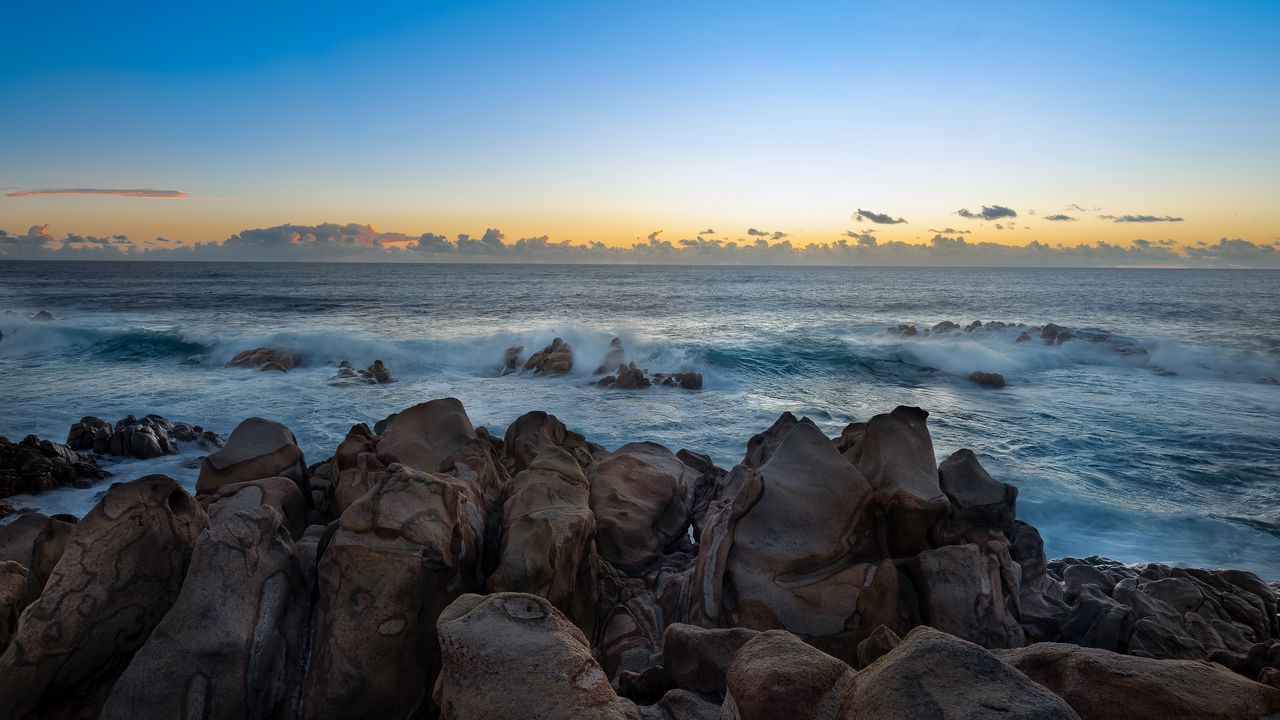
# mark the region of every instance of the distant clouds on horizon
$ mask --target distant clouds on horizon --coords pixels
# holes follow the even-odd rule
[[[240,231],[223,241],[182,244],[161,237],[154,240],[164,247],[142,247],[124,235],[101,236],[69,234],[57,238],[46,225],[33,226],[21,235],[0,231],[0,258],[42,260],[113,260],[332,261],[424,261],[697,264],[781,264],[1096,267],[1150,265],[1197,267],[1280,268],[1280,246],[1226,238],[1181,246],[1170,240],[1137,239],[1126,245],[1101,241],[1068,246],[1034,241],[1021,245],[969,241],[959,235],[965,231],[944,228],[923,244],[879,240],[872,230],[850,231],[836,241],[794,245],[783,231],[747,230],[751,239],[727,240],[699,236],[675,240],[659,239],[660,230],[626,248],[597,242],[552,241],[548,236],[524,237],[509,243],[501,231],[491,227],[478,237],[460,233],[452,239],[431,232],[418,235],[379,231],[369,225],[324,223],[317,225],[286,225]],[[1124,222],[1172,222],[1176,219],[1125,220]]]

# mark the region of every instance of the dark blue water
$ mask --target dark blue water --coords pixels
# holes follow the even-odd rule
[[[327,457],[353,422],[374,420],[424,399],[447,395],[461,398],[475,421],[499,430],[525,410],[546,409],[606,447],[644,438],[708,453],[724,465],[739,461],[748,438],[786,411],[809,416],[830,432],[903,403],[926,407],[939,457],[970,446],[997,478],[1020,486],[1019,513],[1042,529],[1051,555],[1103,553],[1126,561],[1152,560],[1247,568],[1280,580],[1280,390],[1279,271],[1229,271],[278,264],[0,263],[0,313],[0,331],[0,434],[64,437],[69,424],[87,413],[110,418],[153,412],[227,432],[243,417],[263,414],[293,427],[310,461]],[[608,391],[587,385],[613,336],[621,337],[634,360],[653,371],[696,369],[707,378],[704,391]],[[1015,343],[1019,329],[901,338],[884,333],[887,326],[976,320],[1096,329],[1093,341]],[[503,352],[511,344],[536,350],[559,335],[577,350],[578,368],[570,377],[499,376]],[[239,349],[281,344],[305,351],[309,365],[283,376],[222,368]],[[364,365],[382,358],[401,381],[389,386],[335,387],[326,382],[341,359]],[[22,501],[49,511],[85,512],[95,492],[66,490]],[[187,456],[113,466],[121,477],[161,470],[193,484]],[[1002,390],[981,389],[966,378],[974,370],[1001,372],[1010,383]],[[24,320],[42,308],[59,318],[51,324]]]

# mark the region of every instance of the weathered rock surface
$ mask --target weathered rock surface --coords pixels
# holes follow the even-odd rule
[[[341,363],[337,373],[329,379],[330,384],[340,385],[347,384],[383,384],[395,382],[394,378],[382,360],[375,360],[368,368],[358,370],[345,361]]]
[[[542,374],[555,375],[566,374],[572,370],[573,364],[573,349],[559,337],[553,339],[552,343],[541,350],[534,352],[525,363],[524,369]]]
[[[16,633],[0,661],[0,717],[96,718],[113,684],[176,600],[184,579],[196,538],[208,521],[194,499],[167,476],[153,475],[112,487],[88,515],[75,526],[41,596],[25,610]]]
[[[39,493],[66,485],[89,487],[97,481],[109,476],[91,456],[83,455],[62,444],[29,435],[16,444],[0,436],[0,498],[20,494]]]
[[[301,491],[294,481],[283,477],[273,477],[220,486],[214,493],[200,498],[213,526],[233,519],[238,513],[265,505],[275,509],[283,526],[293,538],[300,538],[306,526],[306,505]]]
[[[27,604],[30,570],[19,562],[8,560],[0,560],[0,653],[6,648],[17,629],[20,614]]]
[[[776,718],[788,718],[792,720],[818,720],[831,717],[847,717],[831,713],[838,707],[854,678],[854,670],[845,663],[806,644],[790,633],[774,630],[761,634],[745,643],[734,658],[727,671],[727,692],[723,715],[726,720],[768,720]]]
[[[616,568],[625,572],[634,572],[644,569],[660,557],[666,548],[686,536],[698,475],[666,448],[654,443],[630,443],[602,456],[589,468],[591,509],[595,514],[600,555]]]
[[[14,561],[28,570],[27,577],[28,584],[19,611],[40,595],[56,564],[63,554],[74,524],[36,513],[27,513],[19,516],[6,525],[0,525],[0,561]]]
[[[305,458],[289,428],[277,422],[256,417],[244,420],[233,430],[222,449],[205,457],[201,465],[195,488],[198,493],[210,493],[225,485],[279,476],[287,477],[295,481],[306,495],[307,479]]]
[[[981,371],[975,371],[969,374],[969,379],[979,385],[998,389],[1005,387],[1006,381],[1003,375],[995,372]]]
[[[1061,697],[1085,720],[1162,720],[1166,718],[1194,718],[1206,720],[1240,720],[1266,717],[1280,712],[1280,690],[1254,682],[1211,663],[1182,660],[1158,660],[1119,654],[1100,649],[1057,643],[1039,643],[1027,647],[996,652],[1002,660]]]
[[[443,665],[433,696],[444,720],[482,718],[497,720],[532,718],[568,718],[622,720],[635,708],[617,696],[604,672],[592,656],[586,637],[545,599],[529,594],[501,593],[486,596],[464,595],[447,608],[439,619],[439,638]]]
[[[100,718],[109,719],[188,717],[195,707],[200,718],[287,717],[303,649],[304,627],[307,616],[306,589],[292,543],[275,508],[265,505],[241,510],[215,524],[197,540],[183,586],[175,602],[114,685]]]

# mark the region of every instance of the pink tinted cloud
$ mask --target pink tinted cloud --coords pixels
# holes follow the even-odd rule
[[[49,188],[47,189],[17,190],[7,193],[6,196],[15,198],[54,195],[102,195],[127,197],[178,199],[186,199],[188,196],[186,192],[179,190],[138,189],[69,188]]]

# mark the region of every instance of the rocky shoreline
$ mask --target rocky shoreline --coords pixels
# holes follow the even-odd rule
[[[696,452],[636,441],[609,452],[543,411],[526,413],[499,434],[473,425],[459,401],[446,398],[415,405],[374,424],[356,423],[328,459],[308,464],[288,427],[259,417],[245,420],[202,461],[194,497],[168,476],[152,475],[113,485],[85,518],[21,513],[0,532],[0,716],[16,718],[622,718],[668,720],[723,718],[1256,718],[1280,713],[1280,621],[1275,588],[1249,572],[1122,564],[1100,558],[1046,560],[1039,532],[1017,518],[1017,489],[990,476],[967,448],[937,463],[924,409],[900,406],[828,437],[812,422],[786,414],[748,441],[742,462],[723,469]],[[152,416],[111,424],[87,417],[68,434],[75,448],[152,458],[177,440],[214,443],[202,429]],[[0,479],[21,478],[40,486],[101,478],[91,455],[35,437],[0,445]],[[560,368],[567,352],[552,346],[533,363],[547,373]],[[629,371],[621,355],[597,374]]]

